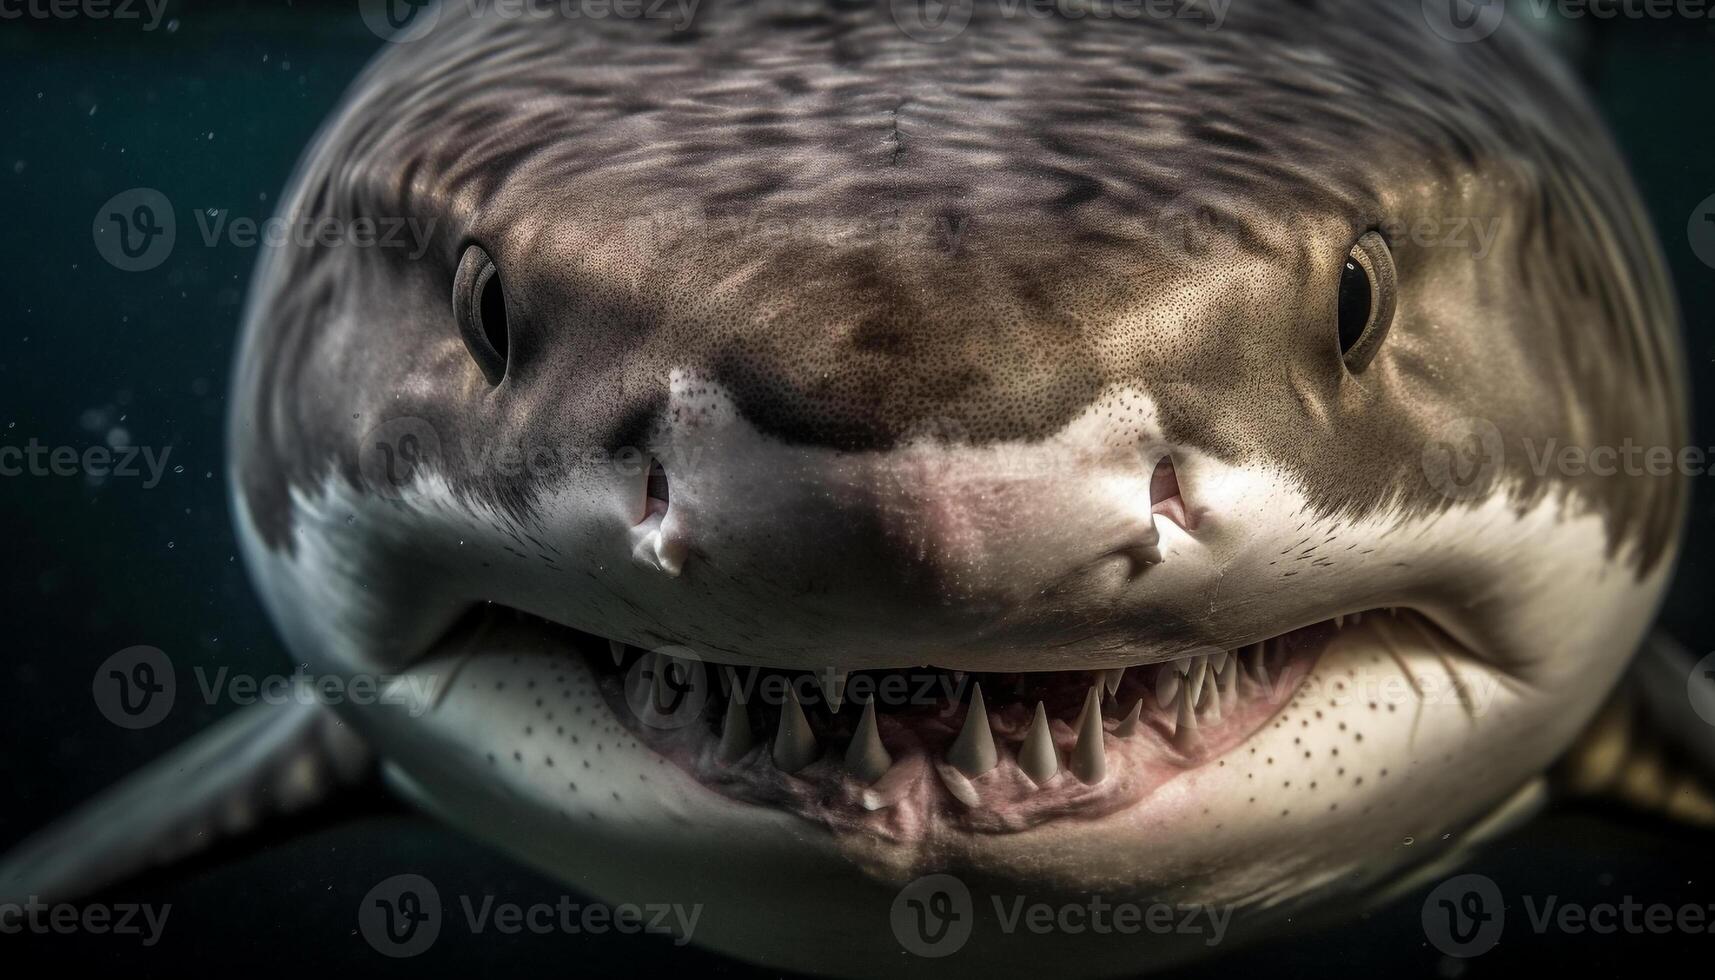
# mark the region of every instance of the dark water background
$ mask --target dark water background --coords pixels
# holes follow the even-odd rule
[[[203,244],[192,221],[196,208],[265,220],[299,152],[378,42],[357,17],[355,3],[204,3],[171,3],[168,25],[149,33],[122,22],[0,22],[0,270],[0,444],[97,445],[113,439],[171,451],[163,481],[148,489],[137,479],[0,478],[0,589],[8,626],[0,636],[0,849],[231,710],[184,697],[162,725],[131,734],[106,723],[89,696],[93,667],[116,650],[143,643],[168,650],[184,677],[195,668],[278,672],[288,665],[236,559],[223,478],[222,431],[235,330],[256,248]],[[416,961],[383,961],[356,934],[354,909],[374,882],[405,870],[425,873],[447,894],[494,894],[518,903],[553,902],[564,888],[422,819],[383,813],[275,846],[241,861],[124,889],[112,899],[172,903],[171,924],[153,949],[116,937],[0,938],[0,963],[43,970],[103,969],[124,976],[300,976],[307,970],[526,975],[678,972],[752,975],[750,968],[652,938],[467,935],[445,929],[432,954]],[[1686,222],[1715,188],[1715,33],[1707,21],[1611,23],[1591,67],[1597,96],[1632,161],[1665,245],[1685,311],[1701,441],[1714,430],[1715,272],[1688,248]],[[1572,976],[1629,976],[1651,970],[1709,970],[1715,935],[1533,936],[1515,899],[1502,946],[1467,964],[1445,959],[1423,940],[1420,891],[1353,923],[1241,951],[1201,968],[1200,975],[1457,976],[1536,970]],[[1715,903],[1715,837],[1586,808],[1552,814],[1471,864],[1509,894],[1583,902]],[[166,264],[148,273],[120,273],[92,247],[91,217],[114,193],[137,186],[160,189],[179,212],[179,244]],[[1706,478],[1698,484],[1692,531],[1664,623],[1695,650],[1715,649],[1708,599],[1715,520]]]

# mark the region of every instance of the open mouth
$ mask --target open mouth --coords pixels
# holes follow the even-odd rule
[[[975,832],[1015,832],[1058,819],[1095,819],[1138,804],[1177,776],[1216,765],[1286,710],[1334,636],[1370,629],[1361,613],[1316,623],[1242,648],[1123,668],[1042,672],[967,672],[929,667],[849,672],[717,664],[698,659],[687,650],[644,651],[554,624],[541,623],[584,658],[610,713],[643,744],[714,792],[739,801],[790,812],[838,831],[867,832],[889,839],[921,837],[932,824]],[[1377,610],[1368,619],[1409,618],[1426,629],[1430,624],[1408,610]]]

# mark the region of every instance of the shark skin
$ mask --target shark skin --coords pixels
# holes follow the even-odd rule
[[[252,287],[232,399],[230,478],[245,562],[292,655],[320,676],[397,676],[435,699],[329,707],[388,784],[423,810],[604,901],[701,905],[694,942],[765,967],[839,976],[1145,973],[1279,930],[1294,915],[1347,913],[1460,856],[1542,804],[1547,774],[1611,697],[1654,618],[1679,546],[1687,489],[1678,475],[1540,465],[1544,446],[1684,445],[1687,381],[1671,284],[1624,165],[1572,78],[1521,28],[1458,44],[1433,31],[1416,4],[1271,0],[1127,20],[1028,17],[976,2],[964,24],[925,41],[890,4],[703,3],[688,24],[444,12],[432,30],[383,51],[306,153],[282,208],[310,220],[406,219],[430,232],[421,250],[291,242],[265,256]],[[139,866],[147,840],[68,852],[118,811],[99,802],[68,827],[24,843],[0,869],[4,892],[75,892]],[[1005,910],[1092,900],[1200,909],[1221,931],[1099,932],[1027,928]],[[970,934],[954,949],[916,956],[901,929],[916,881],[945,873],[970,893]],[[225,782],[152,807],[164,826],[247,790]]]

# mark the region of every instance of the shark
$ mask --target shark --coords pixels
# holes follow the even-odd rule
[[[293,660],[316,677],[373,682],[398,696],[252,707],[12,850],[0,868],[4,896],[74,896],[331,801],[365,781],[602,901],[698,906],[694,942],[752,963],[820,975],[1137,974],[1207,954],[1220,936],[1266,936],[1297,915],[1353,915],[1571,794],[1620,796],[1659,814],[1710,823],[1708,728],[1685,722],[1685,672],[1649,634],[1678,551],[1688,488],[1673,468],[1569,466],[1554,447],[1683,446],[1688,382],[1671,283],[1630,175],[1572,72],[1520,24],[1453,38],[1416,4],[1311,0],[1118,7],[762,1],[702,3],[691,21],[444,5],[436,23],[391,39],[305,153],[281,209],[304,223],[408,222],[427,236],[406,250],[355,235],[305,236],[266,251],[252,285],[232,387],[229,479],[242,556]],[[1208,913],[1160,933],[1027,927],[1037,910],[1095,901]]]

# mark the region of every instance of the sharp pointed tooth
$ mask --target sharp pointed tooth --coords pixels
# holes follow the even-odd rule
[[[846,754],[845,760],[848,770],[864,784],[873,784],[886,774],[892,765],[892,759],[880,740],[873,701],[865,703],[862,717]]]
[[[1100,783],[1105,777],[1105,751],[1103,743],[1104,733],[1100,711],[1099,689],[1093,686],[1087,696],[1083,719],[1077,734],[1077,741],[1072,753],[1070,767],[1074,775],[1081,781],[1087,784]]]
[[[829,667],[818,673],[819,684],[830,711],[837,713],[843,703],[848,674],[846,670]]]
[[[1267,655],[1267,644],[1258,644],[1252,666],[1257,681],[1265,690],[1272,688],[1272,682],[1266,665]]]
[[[947,761],[967,776],[974,777],[993,769],[998,760],[998,756],[988,721],[985,704],[979,684],[973,686],[973,692],[962,730],[948,750]]]
[[[1141,729],[1141,712],[1143,708],[1143,702],[1140,697],[1134,703],[1130,711],[1112,733],[1118,738],[1128,738],[1134,735]]]
[[[1072,723],[1071,727],[1074,732],[1080,731],[1084,726],[1086,718],[1091,708],[1091,703],[1088,697],[1081,706],[1078,714]],[[1097,682],[1093,684],[1092,688],[1098,695],[1095,701],[1095,707],[1099,719],[1101,712],[1101,700],[1100,693],[1103,689],[1098,678]]]
[[[1031,724],[1026,734],[1018,756],[1018,764],[1028,777],[1039,786],[1045,785],[1059,773],[1059,759],[1050,731],[1044,705],[1039,701]]]
[[[747,707],[734,690],[728,694],[727,710],[717,751],[717,757],[720,762],[730,764],[746,754],[754,744]]]
[[[786,702],[782,706],[780,719],[772,750],[772,759],[776,768],[788,773],[796,773],[815,761],[818,754],[818,743],[792,688],[788,685]]]
[[[1218,676],[1224,669],[1230,657],[1228,651],[1223,651],[1209,655],[1210,673]]]
[[[1177,715],[1173,738],[1174,744],[1182,750],[1187,751],[1196,746],[1199,741],[1196,713],[1189,695],[1189,688],[1182,689],[1177,705]]]
[[[1155,686],[1156,700],[1159,707],[1165,708],[1174,702],[1183,679],[1172,664],[1157,669]]]
[[[1341,629],[1344,627],[1345,619],[1344,614],[1336,614],[1334,621],[1337,629]]]
[[[1221,719],[1221,698],[1218,684],[1215,677],[1211,674],[1204,687],[1205,703],[1203,708],[1206,721],[1211,724],[1218,723]]]
[[[1121,667],[1103,670],[1103,682],[1108,694],[1114,694],[1118,689],[1124,677],[1127,668]]]
[[[619,666],[623,664],[627,649],[626,645],[616,640],[608,640],[612,659],[615,666]]]
[[[1191,704],[1195,707],[1201,701],[1204,685],[1208,675],[1208,662],[1206,656],[1200,656],[1192,659],[1192,665],[1186,679]]]
[[[1240,656],[1236,650],[1232,655],[1226,658],[1217,679],[1219,689],[1224,697],[1228,699],[1236,699],[1237,679],[1240,672]]]

